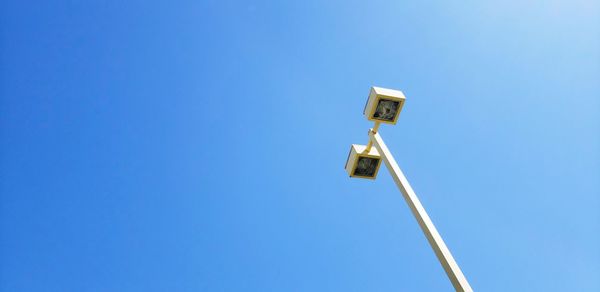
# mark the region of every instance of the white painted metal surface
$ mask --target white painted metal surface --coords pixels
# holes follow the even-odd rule
[[[469,284],[437,230],[420,202],[418,198],[387,147],[379,134],[371,130],[369,133],[370,139],[381,156],[403,196],[410,208],[418,223],[434,251],[456,291],[473,291]]]

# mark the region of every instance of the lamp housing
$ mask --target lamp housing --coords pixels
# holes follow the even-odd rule
[[[375,179],[381,164],[381,157],[377,150],[373,147],[367,151],[367,146],[363,145],[352,144],[345,167],[346,170],[349,176],[353,177],[371,179]]]
[[[405,101],[405,96],[401,91],[377,87],[372,87],[363,113],[370,121],[392,124],[396,124]]]

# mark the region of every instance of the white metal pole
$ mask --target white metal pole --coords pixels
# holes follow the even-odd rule
[[[456,291],[473,291],[452,255],[419,200],[415,193],[379,134],[374,132],[372,128],[369,132],[370,139],[382,157],[396,184],[400,190],[404,198],[418,222],[422,230],[434,251],[438,259],[442,265],[448,277],[452,283]]]

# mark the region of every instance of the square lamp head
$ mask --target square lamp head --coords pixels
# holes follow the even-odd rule
[[[348,173],[350,177],[354,177],[371,179],[375,179],[381,163],[381,157],[377,150],[373,146],[367,153],[366,146],[360,145],[352,144],[345,168]]]
[[[364,110],[364,114],[368,120],[378,122],[392,124],[396,124],[398,118],[405,101],[405,96],[401,91],[376,87],[372,87]]]

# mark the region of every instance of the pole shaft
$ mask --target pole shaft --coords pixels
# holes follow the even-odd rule
[[[421,203],[384,142],[379,134],[373,131],[369,131],[370,140],[379,152],[381,156],[403,196],[410,208],[418,223],[434,251],[456,291],[461,291],[469,292],[473,291],[452,255],[425,210]]]

